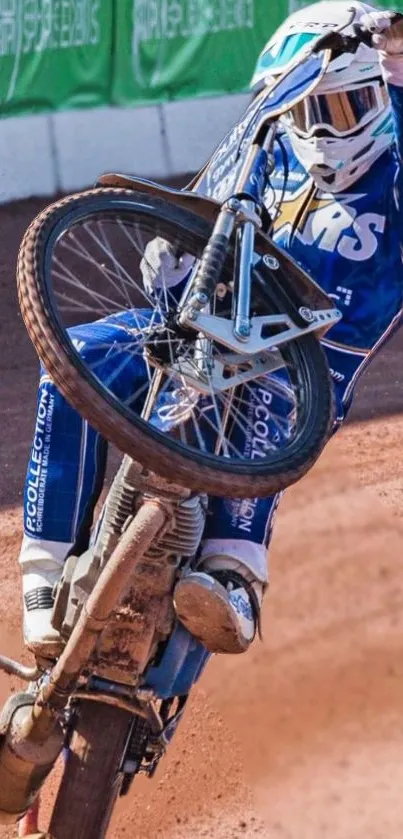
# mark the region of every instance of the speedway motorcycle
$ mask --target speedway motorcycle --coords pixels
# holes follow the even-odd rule
[[[279,117],[310,93],[323,76],[333,48],[355,51],[367,33],[345,36],[340,29],[312,39],[272,85],[265,86],[189,188],[180,192],[119,174],[103,175],[95,188],[63,199],[44,210],[28,228],[20,249],[17,274],[21,311],[30,336],[47,373],[73,407],[124,454],[86,553],[69,557],[55,595],[53,623],[61,635],[60,653],[54,660],[38,659],[32,669],[1,656],[0,668],[28,682],[26,690],[9,698],[0,715],[0,823],[20,823],[20,836],[34,823],[40,791],[59,756],[63,755],[63,774],[48,829],[51,839],[101,839],[106,836],[115,801],[129,790],[139,772],[152,777],[184,713],[189,693],[206,665],[209,654],[184,628],[175,612],[174,585],[196,560],[207,513],[207,494],[237,498],[242,512],[242,499],[273,494],[300,478],[313,465],[330,433],[332,422],[332,389],[328,368],[318,340],[341,316],[330,298],[271,238],[273,219],[262,202],[270,187]],[[147,290],[141,280],[141,265],[156,238],[168,244],[179,265],[186,258],[189,271],[179,290],[163,283]],[[87,353],[76,327],[114,318],[121,339],[101,345],[102,358]],[[114,385],[115,372],[129,357],[135,371],[129,393],[122,394]],[[271,439],[258,422],[251,435],[248,420],[251,403],[270,414]]]

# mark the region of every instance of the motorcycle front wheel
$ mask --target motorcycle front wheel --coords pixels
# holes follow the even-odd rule
[[[46,371],[69,403],[106,438],[152,472],[197,492],[236,498],[272,495],[302,477],[317,459],[329,435],[332,419],[332,388],[325,356],[315,336],[308,334],[273,349],[249,373],[250,361],[192,330],[179,328],[177,318],[178,292],[163,281],[153,293],[143,285],[142,272],[150,243],[159,236],[171,245],[173,252],[200,259],[213,231],[208,221],[157,196],[118,188],[98,188],[60,200],[41,213],[28,228],[20,248],[17,276],[21,311],[29,333]],[[234,251],[229,252],[220,283],[225,299],[215,295],[212,312],[231,318],[231,303],[226,304],[226,291],[234,286]],[[270,288],[265,289],[265,313],[271,314]],[[277,313],[273,299],[272,312]]]

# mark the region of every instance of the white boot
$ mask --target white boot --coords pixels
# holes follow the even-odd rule
[[[241,653],[246,651],[254,639],[257,629],[260,629],[260,613],[264,592],[267,585],[267,572],[262,570],[262,561],[253,564],[256,568],[251,571],[252,562],[242,560],[226,554],[209,555],[201,558],[198,568],[180,579],[175,589],[174,596],[175,609],[179,619],[190,632],[212,653]],[[261,550],[266,556],[266,549],[262,546]],[[238,545],[235,552],[239,555],[240,551]],[[251,554],[259,546],[254,545]],[[242,547],[251,543],[242,542]],[[216,546],[220,540],[215,540]]]
[[[54,629],[51,623],[54,599],[53,591],[62,574],[64,557],[71,546],[61,543],[47,542],[40,540],[35,540],[25,536],[23,540],[19,561],[22,571],[23,602],[24,610],[24,639],[28,649],[37,656],[54,657],[60,652],[61,640],[59,633]]]

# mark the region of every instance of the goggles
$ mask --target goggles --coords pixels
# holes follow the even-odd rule
[[[389,100],[388,92],[383,84],[378,81],[346,91],[310,95],[299,103],[283,117],[284,121],[297,132],[300,136],[308,138],[320,130],[330,130],[332,135],[343,137],[354,132],[368,123],[385,108]]]

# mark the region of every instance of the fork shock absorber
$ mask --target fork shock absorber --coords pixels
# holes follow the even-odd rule
[[[197,301],[206,304],[214,293],[218,279],[221,274],[227,254],[229,240],[225,234],[215,233],[211,238],[204,251],[202,259],[196,276],[194,288],[194,294]],[[192,297],[190,303],[195,298]]]
[[[232,198],[224,204],[219,214],[209,241],[203,253],[193,284],[192,292],[179,317],[180,324],[184,326],[190,321],[195,320],[198,312],[202,310],[209,302],[214,293],[222,272],[226,258],[229,244],[236,222],[236,218],[242,204],[238,199]]]
[[[224,204],[215,224],[212,235],[204,251],[192,285],[192,291],[179,316],[179,323],[184,327],[196,321],[199,313],[207,306],[217,287],[226,258],[231,237],[236,225],[240,224],[239,239],[237,247],[239,277],[237,272],[237,279],[234,333],[239,340],[247,341],[250,333],[251,268],[253,260],[255,229],[261,227],[261,219],[257,213],[255,200],[231,198]]]

